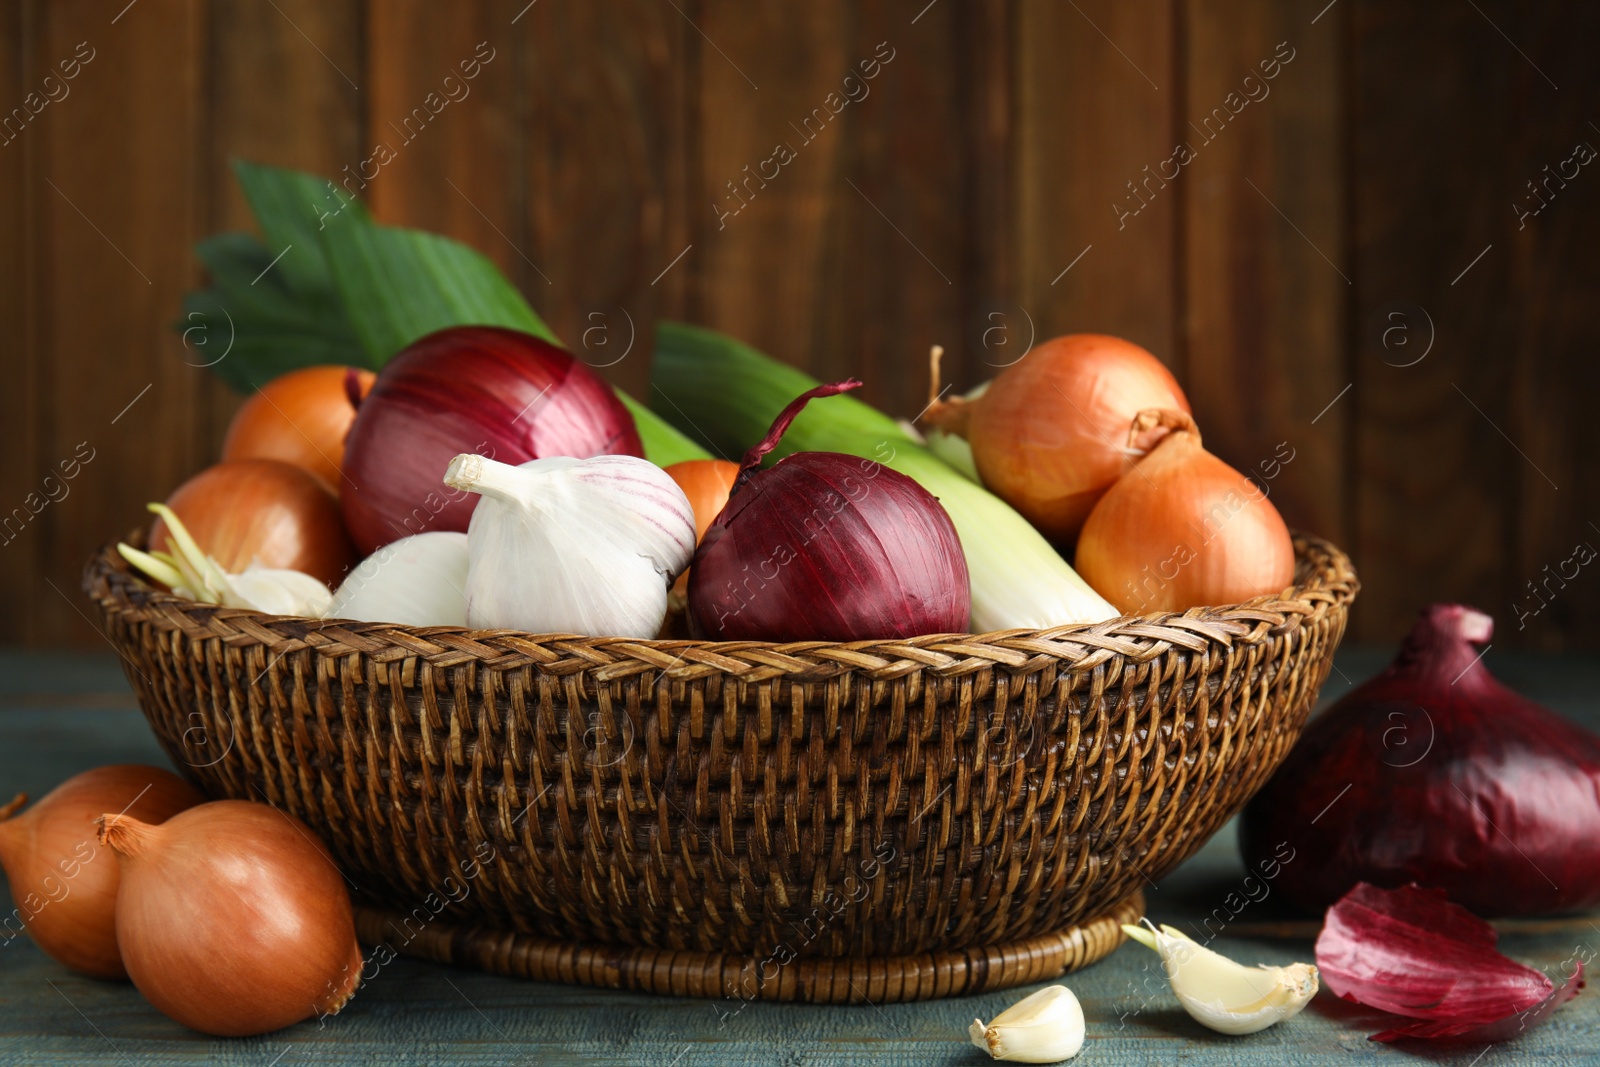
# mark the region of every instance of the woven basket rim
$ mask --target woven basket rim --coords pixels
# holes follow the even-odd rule
[[[711,671],[748,678],[865,668],[880,677],[898,665],[905,670],[931,669],[940,674],[965,673],[962,665],[1024,668],[1045,658],[1089,668],[1117,655],[1144,660],[1178,646],[1197,652],[1267,639],[1350,604],[1360,586],[1347,554],[1325,539],[1294,533],[1298,582],[1279,594],[1256,597],[1236,605],[1201,607],[1035,629],[1007,629],[978,634],[934,634],[902,639],[776,642],[602,637],[447,626],[432,627],[273,615],[247,609],[204,604],[158,589],[133,572],[110,541],[86,562],[82,586],[110,617],[123,616],[165,631],[210,632],[229,641],[262,644],[279,653],[312,646],[330,653],[361,653],[389,660],[417,654],[440,666],[476,661],[500,667],[586,658],[594,668],[608,674],[655,668],[681,678]],[[123,539],[138,546],[144,542],[141,530]]]

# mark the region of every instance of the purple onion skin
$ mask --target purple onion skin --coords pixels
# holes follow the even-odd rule
[[[1600,905],[1600,737],[1503,687],[1482,665],[1474,642],[1488,641],[1491,625],[1487,616],[1459,605],[1435,605],[1424,612],[1391,667],[1335,704],[1312,723],[1268,785],[1245,807],[1239,837],[1246,865],[1255,868],[1286,842],[1295,851],[1276,876],[1276,884],[1302,909],[1320,913],[1360,881],[1391,889],[1411,882],[1444,890],[1450,900],[1483,917],[1570,913]]]
[[[525,333],[495,326],[451,327],[423,337],[400,352],[380,371],[370,393],[360,405],[346,442],[341,500],[346,526],[365,555],[399,538],[426,531],[465,531],[479,497],[443,486],[442,477],[451,459],[461,453],[480,454],[512,465],[550,456],[585,458],[608,453],[643,457],[643,447],[632,418],[611,387],[563,349]]]
[[[692,633],[706,639],[775,641],[899,639],[928,634],[966,632],[970,615],[969,574],[956,530],[938,500],[913,480],[871,460],[835,453],[802,451],[737,482],[727,505],[708,529],[691,564],[688,595]]]

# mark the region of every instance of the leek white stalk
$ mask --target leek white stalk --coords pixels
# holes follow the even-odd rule
[[[1075,1057],[1081,1049],[1086,1035],[1085,1021],[1081,1006],[1075,995],[1065,986],[1055,985],[1036,991],[1007,1009],[987,1024],[976,1018],[968,1030],[971,1043],[1001,1061],[1042,1064],[1060,1062]]]
[[[668,588],[688,565],[695,549],[694,515],[686,495],[659,466],[630,456],[601,456],[583,460],[565,457],[537,459],[516,467],[466,453],[451,461],[444,479],[447,485],[481,495],[468,530],[469,562],[466,586],[466,620],[472,627],[517,629],[531,632],[650,638],[658,634],[666,614]]]
[[[1122,928],[1130,938],[1159,953],[1174,993],[1190,1016],[1213,1031],[1233,1035],[1253,1034],[1297,1014],[1315,996],[1319,985],[1317,967],[1298,963],[1285,967],[1268,966],[1246,967],[1198,944],[1181,931],[1168,925],[1158,928],[1145,919],[1145,927],[1124,924]]]
[[[241,573],[229,574],[199,546],[177,515],[163,503],[150,503],[147,508],[165,521],[171,540],[172,552],[144,552],[120,542],[117,551],[132,565],[181,596],[207,603],[291,616],[320,617],[331,602],[332,594],[320,580],[305,573],[287,569],[262,567],[253,563]]]
[[[466,593],[469,564],[468,534],[455,531],[429,531],[394,541],[370,555],[349,573],[334,595],[327,613],[329,617],[414,626],[467,626]]]
[[[1064,558],[1016,511],[919,444],[887,416],[848,396],[808,407],[789,429],[774,456],[807,450],[840,452],[869,458],[910,477],[939,499],[956,527],[968,565],[972,597],[971,626],[976,632],[1102,621],[1120,614],[1076,573]],[[652,364],[654,395],[664,397],[662,415],[688,432],[703,433],[727,455],[738,455],[765,434],[774,417],[794,397],[818,385],[814,379],[715,332],[676,323],[658,325],[656,357]]]

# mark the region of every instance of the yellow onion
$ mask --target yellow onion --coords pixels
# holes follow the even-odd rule
[[[27,801],[23,794],[0,810],[0,857],[13,899],[13,912],[3,919],[7,939],[24,929],[47,955],[74,971],[97,978],[122,979],[127,977],[117,946],[114,908],[120,879],[118,864],[97,842],[95,819],[106,811],[120,812],[150,823],[161,823],[178,812],[204,802],[204,796],[192,785],[168,771],[139,765],[113,765],[86,771],[62,783],[27,810],[12,817]]]
[[[264,384],[237,410],[227,430],[222,449],[223,461],[252,458],[273,459],[295,465],[317,476],[335,494],[342,482],[341,468],[345,439],[356,412],[356,400],[369,392],[376,377],[371,371],[338,365],[320,365],[290,371]]]
[[[728,460],[712,459],[685,460],[668,466],[664,470],[682,490],[689,501],[694,513],[696,544],[702,540],[712,522],[727,504],[729,496],[739,473],[739,465]],[[681,602],[687,597],[689,571],[685,570],[675,581],[671,594]]]
[[[1059,544],[1071,543],[1099,498],[1134,462],[1122,447],[1130,420],[1141,411],[1155,407],[1189,412],[1189,405],[1173,374],[1147,350],[1121,338],[1097,334],[1071,334],[1039,344],[994,379],[980,394],[933,401],[923,419],[933,427],[967,439],[982,484],[1026,517],[1046,537]]]
[[[1131,450],[1145,453],[1130,472],[1117,481],[1091,512],[1078,540],[1075,567],[1084,580],[1126,615],[1237,603],[1258,596],[1280,593],[1294,578],[1293,542],[1281,517],[1257,484],[1205,450],[1192,418],[1182,411],[1151,410],[1138,413],[1127,441]]]
[[[300,467],[272,459],[235,459],[214,465],[185,481],[166,501],[204,552],[229,574],[242,573],[253,564],[266,568],[294,570],[309,574],[328,586],[336,586],[357,558],[344,527],[338,501],[320,479]],[[172,551],[167,523],[159,519],[152,526],[148,545],[154,551]]]
[[[99,839],[118,854],[123,876],[116,909],[118,943],[127,971],[137,988],[158,1010],[187,1027],[222,1037],[266,1033],[308,1018],[336,1013],[353,994],[362,972],[351,903],[341,873],[302,822],[267,805],[232,800],[201,804],[157,826],[112,813],[104,815]]]

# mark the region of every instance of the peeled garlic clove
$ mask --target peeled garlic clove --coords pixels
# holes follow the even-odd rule
[[[327,617],[416,626],[467,625],[466,594],[469,560],[468,535],[457,531],[430,531],[396,540],[373,553],[352,570],[334,594]]]
[[[974,1045],[987,1052],[996,1060],[1040,1064],[1060,1062],[1072,1058],[1081,1050],[1085,1037],[1085,1022],[1081,1006],[1073,993],[1066,986],[1054,985],[1034,992],[998,1015],[987,1025],[976,1018],[969,1028],[969,1037]]]
[[[682,490],[662,468],[634,456],[608,455],[585,459],[556,457],[534,460],[515,467],[476,455],[464,454],[453,459],[443,479],[450,486],[480,494],[468,530],[467,623],[474,627],[516,629],[530,632],[653,638],[666,616],[668,590],[675,576],[687,567],[696,547],[693,510]]]
[[[320,580],[308,574],[290,569],[265,568],[253,564],[240,574],[227,576],[220,600],[225,606],[246,608],[271,614],[310,617],[322,617],[331,603],[332,593]]]
[[[1198,944],[1181,931],[1168,925],[1158,929],[1146,919],[1144,928],[1125,924],[1122,928],[1129,937],[1160,954],[1173,991],[1189,1015],[1202,1025],[1221,1033],[1236,1035],[1255,1033],[1299,1013],[1319,989],[1317,967],[1298,963],[1285,967],[1246,967]]]

